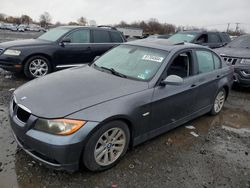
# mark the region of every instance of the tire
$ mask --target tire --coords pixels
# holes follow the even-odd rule
[[[225,102],[226,96],[226,92],[224,88],[223,88],[218,91],[220,92],[217,92],[216,96],[213,103],[213,106],[210,112],[211,115],[215,115],[219,114],[223,107]]]
[[[125,122],[119,121],[115,121],[107,123],[93,133],[86,143],[82,158],[82,163],[88,170],[93,171],[101,171],[106,170],[116,165],[126,152],[128,148],[130,139],[130,133],[128,127]],[[106,139],[105,133],[109,135],[108,139]],[[111,138],[115,139],[112,142]],[[115,149],[119,148],[119,150]]]
[[[30,58],[29,58],[26,62],[24,66],[24,72],[25,76],[31,79],[38,78],[46,75],[50,73],[52,69],[51,65],[48,59],[43,56],[34,56]],[[39,63],[40,61],[40,65]]]

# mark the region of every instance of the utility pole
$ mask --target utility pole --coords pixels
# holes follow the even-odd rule
[[[229,22],[227,25],[227,32],[229,32],[230,24]]]
[[[236,33],[239,32],[239,24],[241,23],[236,23],[236,30],[235,31]]]

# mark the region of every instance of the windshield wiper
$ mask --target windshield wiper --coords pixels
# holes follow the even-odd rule
[[[114,68],[110,68],[104,67],[103,66],[99,68],[110,71],[112,74],[120,77],[127,78],[127,76],[121,73],[117,72]],[[96,66],[97,66],[97,65],[96,64]]]

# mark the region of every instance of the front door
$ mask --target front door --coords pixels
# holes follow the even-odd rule
[[[151,130],[162,128],[166,130],[166,129],[170,129],[179,121],[186,117],[190,116],[194,111],[193,107],[196,100],[197,86],[196,78],[193,74],[193,56],[191,51],[186,52],[182,52],[175,57],[166,72],[166,76],[173,75],[181,76],[184,80],[183,84],[179,85],[173,85],[157,86],[154,91],[153,99],[152,103],[151,126]]]
[[[78,64],[82,64],[91,62],[93,54],[92,51],[90,43],[90,30],[88,29],[81,29],[74,31],[69,34],[64,38],[66,38],[70,40],[71,41],[60,46],[55,55],[56,57],[56,62],[58,66],[69,66]]]

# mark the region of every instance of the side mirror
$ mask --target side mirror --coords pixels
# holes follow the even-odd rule
[[[198,45],[202,45],[203,43],[203,41],[201,40],[196,40],[198,41],[193,42]]]
[[[183,78],[180,77],[176,75],[169,75],[166,79],[161,82],[162,87],[163,86],[168,85],[177,85],[175,86],[180,85],[183,83]]]
[[[94,59],[94,61],[98,60],[100,57],[101,56],[96,56]]]
[[[62,45],[63,47],[64,43],[70,43],[71,41],[71,39],[69,38],[63,38],[60,43],[60,45]]]
[[[229,43],[227,42],[223,42],[221,45],[221,47],[225,46]]]

